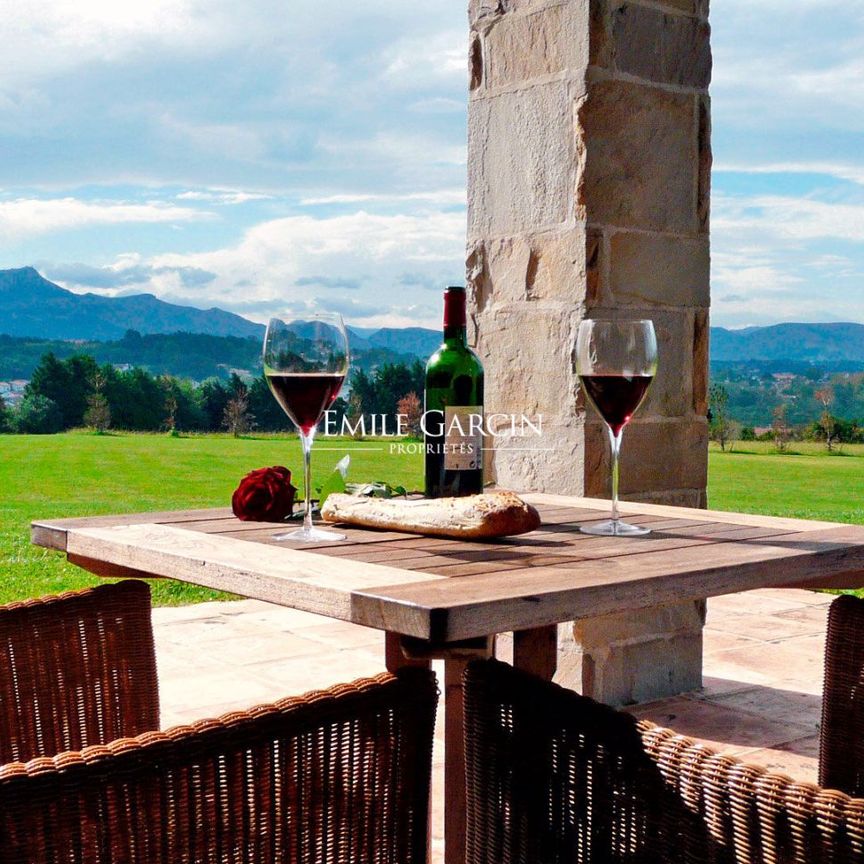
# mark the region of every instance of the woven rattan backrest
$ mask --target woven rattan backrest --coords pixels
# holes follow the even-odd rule
[[[149,585],[138,581],[127,581],[47,598],[17,603],[0,608],[0,763],[74,750],[155,729],[159,726],[158,687],[153,643]]]
[[[0,767],[0,860],[5,864],[230,864],[422,864],[425,860],[432,745],[437,689],[431,671],[410,668],[396,677],[385,675],[212,720],[73,753]]]
[[[493,661],[469,666],[465,694],[468,824],[468,864],[675,864],[681,862],[729,864],[845,864],[864,861],[864,801],[791,780],[719,755],[692,740],[645,722]]]
[[[851,596],[840,596],[831,605],[827,630],[820,751],[819,782],[853,795],[864,796],[864,600]]]

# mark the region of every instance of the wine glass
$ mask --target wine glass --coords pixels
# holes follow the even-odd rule
[[[606,424],[608,430],[612,453],[612,519],[580,528],[583,533],[606,536],[632,536],[650,533],[649,529],[624,522],[619,518],[618,497],[619,457],[623,431],[642,402],[656,373],[657,365],[657,344],[653,323],[649,320],[621,321],[588,319],[581,322],[576,342],[576,370],[586,394]]]
[[[318,313],[292,320],[271,318],[264,338],[263,363],[265,376],[272,393],[284,411],[298,428],[302,444],[304,460],[305,513],[303,527],[294,531],[276,534],[273,539],[303,542],[323,542],[345,540],[345,535],[313,527],[311,500],[311,450],[318,422],[340,392],[349,366],[348,340],[343,320],[339,314]]]

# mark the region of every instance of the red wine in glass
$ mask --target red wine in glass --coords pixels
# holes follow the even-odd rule
[[[309,434],[317,425],[324,413],[336,399],[342,387],[344,380],[344,374],[289,373],[267,372],[267,379],[271,390],[278,403],[293,422],[302,432]]]
[[[297,320],[270,319],[265,336],[263,354],[264,372],[272,393],[282,408],[298,428],[303,448],[304,466],[305,510],[303,527],[295,531],[274,535],[273,539],[303,542],[326,542],[344,540],[346,535],[313,527],[311,500],[311,450],[318,422],[338,395],[348,371],[349,361],[347,334],[342,319],[338,314],[320,313]]]
[[[606,536],[629,536],[649,533],[649,529],[625,522],[619,518],[618,494],[619,457],[623,431],[644,399],[656,373],[657,363],[657,342],[652,322],[648,320],[631,321],[589,320],[581,321],[576,342],[576,370],[588,398],[603,419],[608,430],[612,454],[612,511],[610,520],[580,527],[584,533]]]
[[[589,398],[616,437],[628,423],[645,396],[654,376],[650,375],[582,375],[580,379]]]

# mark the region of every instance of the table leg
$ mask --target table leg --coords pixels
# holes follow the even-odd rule
[[[513,665],[517,668],[524,670],[545,680],[551,681],[557,668],[557,624],[548,626],[513,632]]]

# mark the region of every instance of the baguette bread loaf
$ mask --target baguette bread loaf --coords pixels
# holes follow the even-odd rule
[[[323,520],[418,534],[467,539],[493,538],[526,533],[536,529],[541,521],[537,510],[523,501],[512,492],[499,491],[465,497],[409,500],[403,499],[387,499],[339,494],[329,495],[321,512]]]

